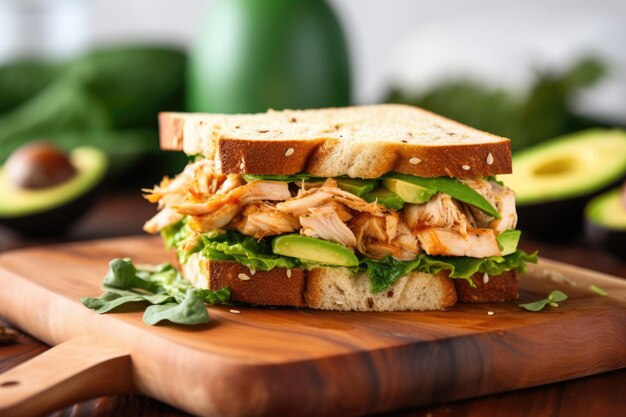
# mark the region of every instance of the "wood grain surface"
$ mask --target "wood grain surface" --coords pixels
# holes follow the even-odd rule
[[[161,263],[166,257],[157,239],[136,238],[33,249],[1,255],[0,285],[8,291],[0,293],[0,314],[52,345],[84,335],[112,342],[131,353],[133,380],[139,391],[198,414],[248,415],[253,414],[314,415],[334,413],[364,414],[509,390],[616,369],[626,365],[626,287],[623,282],[600,275],[548,263],[550,269],[563,272],[579,285],[557,284],[541,274],[531,274],[522,281],[522,302],[544,297],[552,289],[560,288],[572,297],[559,308],[539,313],[525,313],[515,303],[482,305],[459,305],[446,312],[416,313],[347,313],[284,309],[259,309],[238,307],[240,315],[231,314],[228,307],[210,308],[213,322],[193,329],[176,326],[148,327],[141,322],[141,313],[136,311],[99,316],[81,306],[79,297],[99,294],[99,284],[111,257],[131,256],[139,263]],[[598,297],[587,288],[593,282],[610,292],[610,297]]]

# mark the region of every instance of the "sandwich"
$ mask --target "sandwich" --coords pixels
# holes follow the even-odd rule
[[[303,307],[328,310],[368,311],[441,310],[460,302],[499,302],[518,298],[518,275],[537,257],[518,248],[519,237],[514,192],[497,179],[496,175],[512,173],[510,140],[465,126],[416,107],[400,105],[377,105],[328,109],[270,111],[266,113],[237,115],[165,113],[159,115],[161,149],[183,151],[189,156],[189,163],[176,178],[164,178],[158,186],[144,191],[146,199],[158,204],[159,212],[144,224],[145,232],[162,235],[168,248],[175,249],[183,275],[196,286],[213,290],[229,287],[232,301],[257,305]]]

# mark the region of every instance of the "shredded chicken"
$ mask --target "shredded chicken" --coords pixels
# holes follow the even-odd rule
[[[366,213],[362,213],[356,216],[350,223],[350,228],[355,235],[357,242],[357,250],[367,256],[374,258],[381,258],[390,255],[399,260],[410,260],[415,258],[420,251],[419,244],[417,240],[401,217],[400,213],[393,212],[384,217],[377,217]]]
[[[155,216],[145,223],[144,230],[149,233],[157,233],[162,229],[181,220],[183,216],[170,207],[188,201],[204,201],[230,182],[225,175],[217,173],[213,161],[204,159],[187,165],[183,171],[173,179],[164,177],[160,184],[153,189],[145,189],[145,198],[152,203],[157,203],[160,210]]]
[[[518,219],[515,207],[515,195],[514,191],[495,182],[490,182],[481,178],[476,178],[472,179],[463,179],[459,181],[469,186],[486,199],[491,204],[495,207],[500,215],[501,219],[496,219],[486,214],[474,206],[466,206],[471,214],[475,223],[478,227],[494,229],[498,232],[503,232],[510,229],[515,229]]]
[[[466,237],[455,231],[448,229],[430,227],[421,229],[416,232],[417,237],[422,247],[428,255],[464,256],[482,258],[490,256],[500,256],[501,252],[497,243],[495,232],[489,229],[468,228]]]
[[[407,223],[411,230],[416,231],[424,227],[434,227],[454,230],[463,236],[467,235],[468,222],[466,216],[461,212],[459,203],[455,203],[449,195],[437,193],[426,204],[405,204],[404,213]]]
[[[219,229],[227,225],[241,211],[242,207],[253,202],[266,200],[271,201],[282,201],[291,197],[287,183],[272,181],[254,181],[245,185],[234,188],[225,193],[218,193],[214,195],[205,202],[190,204],[189,203],[177,205],[172,207],[178,213],[184,215],[192,216],[189,225],[193,230],[204,232]]]
[[[170,207],[164,207],[154,216],[143,225],[143,230],[151,234],[155,234],[164,228],[170,225],[174,224],[183,219],[184,216],[176,212]]]
[[[308,190],[301,189],[296,197],[290,199],[277,205],[278,209],[292,214],[298,217],[306,213],[309,208],[317,207],[331,201],[340,203],[353,210],[361,212],[366,212],[375,215],[381,216],[389,212],[385,208],[375,203],[368,203],[363,199],[353,194],[338,188],[335,180],[329,177],[321,187],[312,188]]]
[[[319,238],[339,243],[352,248],[356,246],[356,239],[353,233],[347,225],[342,221],[337,212],[333,207],[328,205],[322,207],[310,208],[308,213],[299,217],[302,228],[300,233],[306,236]]]
[[[300,223],[298,219],[291,215],[277,210],[275,206],[265,202],[258,202],[246,205],[243,209],[241,218],[233,223],[234,228],[244,234],[260,239],[266,236],[272,236],[297,231],[300,227]]]

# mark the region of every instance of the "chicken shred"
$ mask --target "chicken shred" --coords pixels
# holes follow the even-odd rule
[[[468,228],[466,237],[456,231],[448,229],[431,227],[421,229],[416,232],[417,237],[422,247],[428,255],[463,256],[481,258],[501,255],[494,231],[490,229]]]
[[[242,211],[242,217],[233,223],[234,228],[244,234],[260,239],[266,236],[273,236],[293,232],[300,228],[300,223],[298,219],[290,214],[277,210],[275,206],[265,202],[255,202],[245,206]]]
[[[241,211],[243,206],[258,201],[281,201],[291,197],[287,183],[272,181],[254,181],[245,185],[234,188],[227,192],[215,194],[205,202],[190,204],[182,204],[171,207],[180,214],[191,216],[190,227],[194,230],[203,232],[220,229],[228,224]]]
[[[337,212],[331,205],[309,209],[309,213],[299,217],[301,226],[302,224],[301,234],[307,236],[319,238],[339,243],[351,248],[356,247],[356,239],[353,233],[347,225],[342,221]]]
[[[500,215],[500,219],[496,219],[486,214],[474,206],[467,206],[468,209],[478,227],[493,229],[500,233],[510,229],[515,229],[518,219],[515,206],[515,192],[509,188],[492,181],[488,181],[482,178],[475,178],[471,179],[460,179],[461,182],[473,189],[495,207]]]
[[[461,212],[459,204],[454,201],[448,194],[437,193],[426,204],[405,204],[404,213],[407,223],[411,230],[416,231],[424,227],[434,227],[454,230],[463,236],[467,235],[468,220],[466,216]]]

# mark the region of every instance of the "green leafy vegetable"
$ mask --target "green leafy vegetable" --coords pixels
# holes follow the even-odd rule
[[[187,292],[185,297],[181,303],[172,302],[164,304],[152,305],[145,310],[143,321],[150,325],[154,325],[164,320],[179,324],[186,324],[190,325],[203,323],[207,323],[209,319],[208,313],[204,305],[205,301],[197,292],[190,288]]]
[[[265,239],[258,240],[235,231],[230,231],[225,233],[217,235],[206,234],[202,235],[202,255],[211,260],[234,260],[254,270],[261,270],[266,271],[277,267],[290,269],[295,268],[299,265],[297,259],[273,254],[271,247],[271,243]]]
[[[432,256],[425,254],[420,254],[412,261],[399,261],[392,257],[388,257],[378,260],[363,258],[362,263],[366,268],[370,281],[370,292],[375,293],[387,290],[396,280],[411,272],[418,272],[434,274],[444,270],[450,271],[450,278],[466,279],[471,286],[476,286],[471,279],[472,275],[478,272],[496,276],[510,270],[517,270],[520,274],[527,270],[526,262],[537,263],[537,253],[528,254],[519,248],[516,252],[506,256],[497,256],[485,258],[456,257],[442,256]]]
[[[524,304],[521,304],[518,306],[528,311],[536,312],[540,311],[545,308],[546,305],[550,305],[551,307],[556,308],[559,306],[558,303],[567,300],[568,296],[564,293],[558,290],[555,290],[550,293],[547,298]]]
[[[501,218],[496,208],[491,205],[487,200],[470,187],[462,183],[455,178],[443,177],[427,178],[419,177],[398,173],[387,173],[382,178],[393,178],[402,180],[416,185],[422,187],[429,188],[448,195],[455,199],[474,206],[489,215],[495,218]]]
[[[170,264],[164,264],[151,268],[137,269],[129,258],[112,260],[109,265],[109,270],[103,281],[104,292],[99,298],[84,297],[80,300],[86,307],[94,310],[98,313],[106,313],[127,304],[140,303],[146,303],[151,304],[144,313],[144,322],[152,325],[165,320],[180,324],[195,324],[208,322],[209,318],[205,307],[205,303],[210,305],[228,303],[230,296],[229,288],[223,288],[217,291],[196,288],[188,281]]]
[[[574,110],[572,98],[583,88],[592,85],[603,78],[608,68],[604,63],[589,56],[573,64],[571,68],[561,72],[549,71],[537,71],[534,83],[523,96],[517,91],[505,89],[483,82],[472,80],[454,79],[436,86],[417,97],[410,97],[399,91],[390,93],[389,102],[413,104],[482,130],[495,133],[512,139],[511,143],[514,151],[556,136],[594,126],[605,125],[600,121],[583,118]]]
[[[592,284],[590,287],[590,290],[594,292],[596,294],[600,296],[608,296],[608,292],[601,288],[597,286]]]

